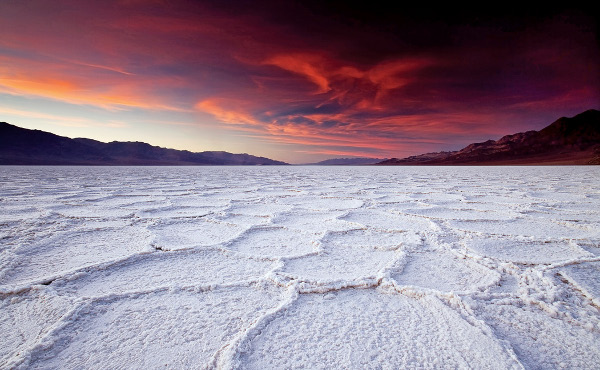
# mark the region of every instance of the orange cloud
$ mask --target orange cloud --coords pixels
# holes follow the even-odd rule
[[[127,89],[121,89],[118,87],[112,87],[106,92],[96,91],[90,90],[86,85],[78,85],[71,81],[51,79],[24,80],[18,79],[0,79],[0,92],[13,95],[42,97],[60,101],[71,104],[96,106],[109,110],[121,110],[129,108],[139,108],[153,110],[162,110],[185,111],[185,109],[165,104],[153,99],[146,99],[142,96],[137,96],[127,93]],[[157,101],[153,104],[150,100]]]
[[[366,73],[362,71],[357,68],[350,66],[344,66],[335,71],[335,75],[340,76],[347,78],[351,78],[360,79],[364,77]]]
[[[432,58],[404,58],[385,61],[364,70],[351,65],[345,65],[344,61],[338,60],[315,53],[288,53],[284,54],[277,54],[265,60],[262,64],[272,65],[304,77],[318,87],[315,94],[325,97],[322,101],[316,104],[317,108],[330,103],[335,102],[347,108],[365,111],[382,111],[386,109],[383,100],[391,90],[399,89],[418,81],[418,72],[424,68],[437,64]],[[394,101],[387,104],[394,104]]]
[[[315,148],[315,149],[309,151],[305,150],[296,150],[295,152],[299,153],[316,154],[331,156],[338,157],[364,157],[368,158],[376,156],[381,154],[375,153],[372,151],[366,151],[344,150],[337,150],[319,149]]]
[[[70,60],[66,60],[66,62],[94,68],[98,68],[98,69],[110,71],[118,73],[125,75],[134,75],[134,73],[128,72],[120,68],[114,67],[106,66],[95,64],[87,63],[79,61]]]
[[[69,127],[87,127],[96,126],[100,123],[85,118],[77,117],[70,117],[62,115],[56,115],[38,112],[27,111],[5,107],[0,106],[0,114],[10,115],[15,116],[40,119],[50,122],[57,125]]]
[[[171,86],[178,83],[161,77],[150,80],[113,68],[87,64],[79,62],[74,63],[54,62],[49,61],[44,63],[16,58],[3,57],[2,62],[11,65],[10,69],[0,67],[1,76],[0,81],[0,93],[22,96],[47,98],[77,105],[89,105],[115,111],[133,108],[156,110],[187,111],[183,108],[175,106],[153,93],[150,87],[154,84],[164,87]],[[89,73],[89,69],[100,69],[99,73]],[[114,74],[109,72],[119,72]]]
[[[273,65],[285,70],[304,76],[318,87],[317,94],[328,93],[331,89],[329,81],[321,65],[323,63],[322,58],[314,55],[306,54],[289,54],[285,55],[277,55],[266,60],[262,63],[269,65]]]
[[[539,40],[527,33],[491,33],[514,48],[493,47],[494,38],[486,35],[440,47],[445,41],[431,35],[428,27],[440,25],[408,21],[371,24],[365,27],[337,16],[306,29],[306,21],[318,19],[300,2],[261,9],[255,6],[240,14],[235,6],[210,2],[165,1],[119,0],[116,7],[96,2],[48,2],[36,0],[24,2],[0,2],[0,93],[39,98],[106,109],[116,114],[133,110],[118,120],[124,121],[143,111],[205,112],[224,124],[219,128],[267,142],[289,144],[291,152],[301,148],[329,155],[378,153],[382,156],[396,156],[410,149],[414,154],[447,143],[466,144],[479,139],[533,128],[528,119],[576,109],[580,111],[598,105],[598,50],[582,38],[589,38],[570,27],[540,28]],[[174,121],[186,121],[184,115],[169,115]],[[56,120],[37,110],[38,119]],[[445,24],[442,32],[458,30]],[[69,125],[87,124],[75,119]],[[552,35],[553,44],[544,43]],[[166,113],[158,118],[168,121]],[[198,125],[215,123],[209,120]]]
[[[245,124],[252,125],[260,125],[261,123],[255,119],[249,114],[241,111],[227,108],[226,105],[231,104],[236,104],[236,102],[226,101],[225,99],[213,98],[201,101],[196,104],[195,108],[200,111],[211,114],[220,121],[227,124],[236,125],[241,125]]]
[[[388,90],[398,88],[404,86],[410,80],[412,73],[434,63],[430,60],[424,59],[400,59],[398,60],[393,60],[381,63],[375,66],[366,73],[369,80],[383,89]]]

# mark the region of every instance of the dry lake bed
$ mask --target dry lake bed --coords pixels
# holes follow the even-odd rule
[[[219,368],[228,369],[499,368],[598,368],[600,356],[600,167],[321,167],[279,166],[275,167],[0,167],[0,333],[0,368]]]

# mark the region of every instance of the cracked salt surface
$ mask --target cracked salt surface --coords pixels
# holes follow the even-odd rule
[[[0,331],[0,368],[292,368],[596,368],[600,360],[600,208],[599,169],[595,167],[462,167],[458,168],[412,167],[0,167]]]
[[[269,325],[244,348],[236,365],[243,369],[265,369],[300,368],[322,369],[341,368],[414,368],[429,367],[466,368],[470,367],[500,369],[521,368],[511,351],[477,327],[471,325],[461,318],[459,314],[434,297],[425,296],[416,299],[400,294],[388,294],[371,289],[352,289],[324,295],[303,295],[286,310],[271,321]],[[293,327],[293,336],[289,333]]]

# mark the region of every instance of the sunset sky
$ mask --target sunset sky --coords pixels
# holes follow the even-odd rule
[[[323,5],[318,1],[159,1],[4,0],[0,2],[0,121],[72,137],[87,137],[103,141],[143,141],[154,145],[195,151],[218,150],[259,155],[296,164],[338,157],[400,157],[434,151],[456,150],[472,142],[498,138],[506,134],[541,128],[562,116],[572,116],[590,108],[600,109],[600,52],[597,20],[590,9],[547,9],[533,13],[514,13],[513,9],[500,8],[483,11],[452,9],[387,9],[372,1],[355,8],[340,1]]]

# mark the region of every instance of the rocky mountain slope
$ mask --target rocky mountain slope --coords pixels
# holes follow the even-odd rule
[[[0,165],[283,165],[287,163],[247,154],[236,154],[220,151],[193,152],[182,150],[169,149],[155,146],[141,142],[115,142],[106,143],[90,139],[80,138],[73,139],[56,135],[45,131],[24,129],[4,122],[0,122]]]
[[[494,165],[511,164],[600,164],[600,110],[589,110],[570,118],[563,117],[539,131],[529,131],[505,136],[498,140],[489,140],[484,142],[471,144],[460,150],[452,152],[429,153],[400,159],[395,158],[380,162],[381,165],[467,165],[490,164]]]

